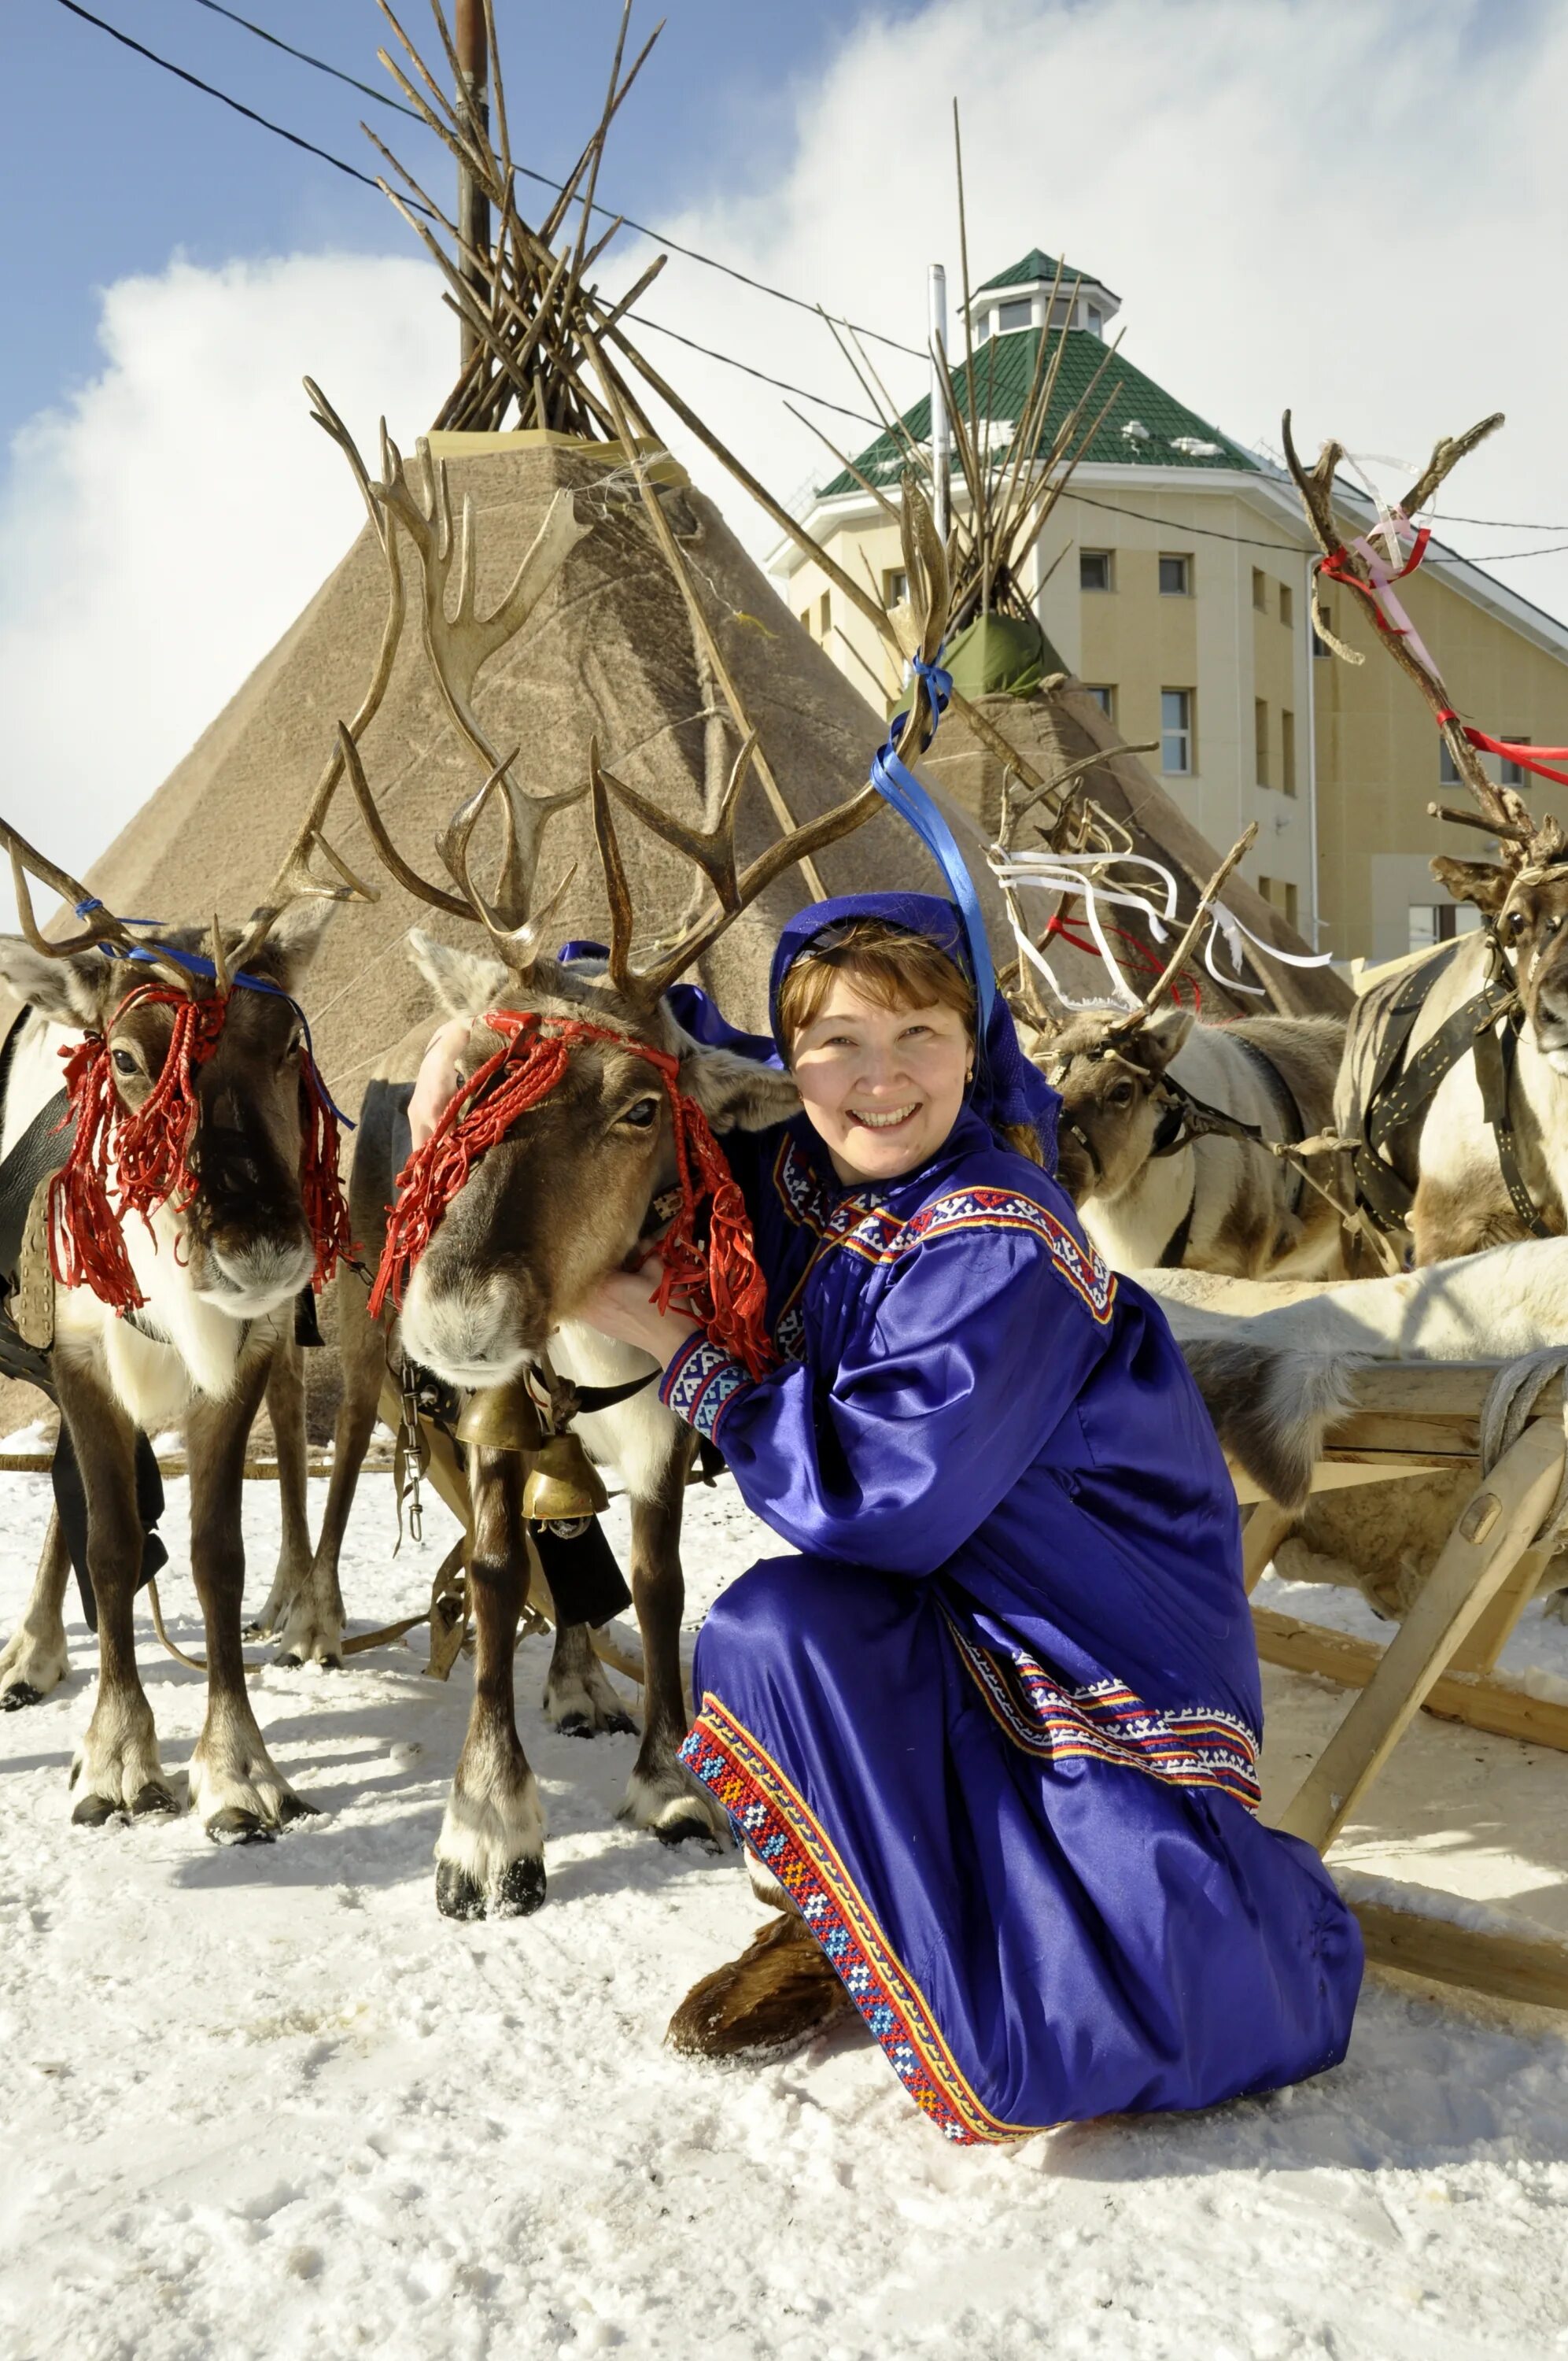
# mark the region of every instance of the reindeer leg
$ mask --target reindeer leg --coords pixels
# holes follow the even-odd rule
[[[381,1328],[369,1322],[364,1289],[346,1274],[338,1285],[339,1351],[344,1387],[334,1427],[332,1471],[318,1540],[306,1574],[294,1597],[280,1637],[280,1664],[289,1665],[313,1661],[332,1669],[342,1665],[345,1612],[339,1579],[340,1554],[363,1463],[375,1427],[380,1387],[385,1369],[386,1340]]]
[[[70,1784],[80,1792],[71,1817],[77,1825],[97,1827],[118,1814],[173,1811],[177,1806],[159,1762],[152,1711],[139,1680],[135,1653],[134,1601],[142,1562],[143,1531],[137,1507],[135,1426],[88,1367],[68,1364],[61,1356],[56,1372],[61,1409],[76,1454],[87,1502],[88,1568],[98,1613],[99,1681],[94,1708],[73,1764]]]
[[[246,1628],[246,1637],[263,1638],[276,1633],[307,1576],[312,1561],[307,1507],[307,1449],[305,1431],[305,1400],[302,1352],[291,1336],[280,1338],[267,1375],[266,1400],[279,1467],[282,1532],[279,1560],[268,1598],[257,1617]]]
[[[529,1915],[545,1900],[544,1820],[537,1786],[516,1730],[513,1667],[518,1625],[528,1584],[528,1548],[521,1506],[523,1463],[517,1454],[475,1449],[469,1465],[474,1522],[469,1576],[477,1640],[475,1686],[469,1723],[437,1844],[436,1899],[442,1914],[459,1919]]]
[[[58,1513],[51,1513],[34,1583],[20,1625],[0,1654],[0,1710],[10,1711],[38,1704],[61,1682],[70,1666],[62,1609],[70,1571],[70,1558]]]
[[[187,1448],[191,1477],[191,1544],[192,1571],[204,1620],[208,1666],[208,1711],[190,1764],[191,1799],[210,1838],[225,1842],[269,1839],[275,1829],[314,1811],[284,1780],[270,1760],[248,1698],[241,1644],[244,1553],[241,1516],[244,1462],[252,1423],[267,1378],[269,1360],[263,1351],[240,1367],[234,1393],[220,1402],[198,1400],[187,1417]]]
[[[723,1810],[678,1761],[678,1749],[688,1729],[679,1653],[679,1634],[684,1604],[684,1580],[678,1550],[686,1477],[693,1445],[674,1451],[652,1497],[633,1500],[631,1585],[644,1654],[644,1721],[642,1741],[619,1816],[672,1845],[694,1837],[714,1850],[721,1847],[729,1826]]]
[[[543,1699],[543,1713],[558,1731],[588,1740],[603,1732],[635,1733],[636,1725],[594,1652],[588,1624],[559,1622]]]

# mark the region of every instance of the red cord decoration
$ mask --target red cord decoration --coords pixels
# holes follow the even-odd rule
[[[560,1084],[575,1044],[605,1040],[650,1062],[663,1082],[671,1107],[681,1197],[680,1210],[656,1247],[664,1269],[654,1301],[666,1310],[675,1288],[685,1290],[705,1332],[760,1378],[774,1360],[765,1327],[766,1290],[742,1196],[700,1107],[678,1087],[679,1061],[666,1052],[587,1020],[542,1017],[535,1012],[491,1011],[480,1021],[503,1036],[503,1047],[482,1064],[446,1105],[431,1137],[409,1158],[400,1174],[369,1305],[371,1318],[378,1318],[389,1294],[399,1306],[413,1268],[479,1157]],[[707,1246],[697,1239],[697,1217],[707,1206]]]
[[[108,1028],[63,1051],[70,1120],[76,1124],[71,1152],[49,1185],[49,1261],[55,1279],[67,1287],[84,1285],[119,1313],[145,1303],[122,1236],[125,1218],[136,1213],[147,1223],[167,1202],[181,1213],[191,1205],[198,1185],[189,1157],[200,1117],[195,1076],[216,1050],[229,1005],[226,998],[195,999],[172,986],[137,985],[121,1001]],[[335,1115],[308,1049],[302,1058],[302,1097],[303,1133],[301,1177],[302,1205],[317,1248],[313,1285],[323,1286],[351,1243],[338,1168],[339,1137]],[[174,1010],[171,1037],[158,1082],[139,1110],[126,1110],[116,1091],[107,1035],[128,1009],[153,1004]]]
[[[1092,940],[1070,930],[1078,923],[1058,915],[1051,919],[1045,931],[1046,939],[1057,936],[1077,950],[1100,958],[1099,946]],[[1157,975],[1162,972],[1161,964],[1136,937],[1118,926],[1112,926],[1108,929],[1135,958],[1145,969]],[[1185,972],[1172,980],[1171,999],[1179,1005],[1183,1005],[1182,993],[1189,992],[1194,1014],[1201,1012],[1202,996],[1201,988],[1195,978]]]

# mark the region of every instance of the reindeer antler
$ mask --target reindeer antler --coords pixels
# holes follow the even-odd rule
[[[880,791],[872,782],[813,820],[796,826],[740,871],[735,847],[739,797],[756,754],[755,732],[751,732],[737,755],[712,828],[698,829],[672,818],[599,764],[597,745],[590,747],[589,777],[594,819],[611,909],[610,975],[617,990],[637,1005],[652,1005],[786,869],[853,831],[881,806]],[[638,971],[630,961],[635,920],[611,802],[621,802],[654,834],[697,867],[712,889],[717,907],[697,917],[653,965]],[[919,618],[916,654],[926,665],[937,662],[945,629],[948,600],[948,561],[928,507],[911,479],[905,479],[900,528],[912,614]],[[898,757],[905,760],[927,743],[933,711],[924,681],[916,670],[911,704],[897,741]]]
[[[1113,1021],[1108,1032],[1121,1038],[1146,1023],[1167,991],[1170,991],[1212,911],[1221,888],[1257,838],[1258,822],[1250,822],[1202,890],[1196,907],[1166,964],[1146,992],[1138,1006]]]
[[[136,952],[138,965],[155,967],[163,979],[189,992],[194,981],[190,971],[161,956],[158,942],[134,931],[74,878],[43,856],[5,820],[0,818],[0,842],[9,853],[20,925],[25,939],[36,951],[50,959],[64,960],[97,946],[124,957]],[[54,891],[86,922],[81,934],[52,939],[39,929],[30,895],[29,875]]]
[[[1479,806],[1478,824],[1500,839],[1506,856],[1517,867],[1544,855],[1551,838],[1560,849],[1562,840],[1554,821],[1539,824],[1519,795],[1492,781],[1451,709],[1446,691],[1400,631],[1378,633],[1389,654],[1420,692],[1432,712],[1459,774]],[[1334,480],[1345,450],[1337,441],[1325,442],[1311,471],[1305,469],[1294,445],[1288,410],[1281,422],[1286,463],[1301,498],[1307,520],[1324,558],[1332,558],[1342,577],[1362,586],[1376,609],[1373,577],[1362,555],[1344,545],[1333,511]],[[1427,465],[1400,501],[1398,514],[1410,519],[1430,500],[1456,465],[1505,422],[1502,413],[1494,413],[1458,436],[1440,438]],[[1313,623],[1321,638],[1340,658],[1359,664],[1364,658],[1334,636],[1322,611],[1316,576],[1311,595]],[[1470,822],[1470,817],[1431,807],[1436,816]]]
[[[543,927],[567,890],[570,871],[537,912],[532,905],[544,832],[552,818],[587,794],[587,784],[536,798],[517,788],[510,775],[518,748],[499,755],[473,710],[474,687],[485,664],[520,632],[570,550],[588,528],[576,518],[572,494],[557,494],[505,593],[489,613],[480,614],[477,596],[477,551],[472,501],[465,497],[455,533],[446,469],[422,437],[416,451],[423,486],[417,489],[396,443],[380,424],[382,478],[374,483],[345,429],[334,420],[335,433],[372,512],[400,599],[399,524],[408,533],[419,561],[422,637],[436,684],[450,715],[486,771],[484,784],[460,805],[435,847],[457,892],[425,880],[397,849],[371,792],[356,742],[366,715],[340,730],[334,764],[346,774],[379,859],[409,893],[441,911],[484,924],[510,962],[525,973],[539,955]],[[469,855],[476,827],[493,797],[499,803],[502,845],[496,886],[488,897],[474,883]],[[397,635],[391,631],[383,645],[389,667]],[[455,606],[448,610],[455,577]]]

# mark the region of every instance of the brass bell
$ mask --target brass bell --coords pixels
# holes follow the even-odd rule
[[[547,1429],[525,1380],[521,1376],[507,1383],[472,1392],[455,1427],[457,1441],[466,1445],[500,1452],[533,1454],[547,1441]]]
[[[554,1522],[598,1515],[609,1506],[609,1495],[576,1436],[569,1432],[553,1435],[543,1443],[525,1480],[521,1510],[526,1519],[538,1522]]]

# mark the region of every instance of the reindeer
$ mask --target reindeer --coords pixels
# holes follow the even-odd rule
[[[1327,1126],[1343,1041],[1344,1021],[1333,1016],[1251,1016],[1223,1025],[1201,1024],[1192,1009],[1161,1005],[1213,910],[1222,884],[1251,845],[1256,826],[1244,835],[1205,889],[1173,953],[1140,1001],[1053,1012],[1040,989],[1047,972],[1018,907],[1016,887],[1027,872],[1013,848],[1019,821],[1045,793],[1059,799],[1059,780],[1047,788],[1011,796],[992,861],[1007,902],[1020,950],[1014,1002],[1036,1061],[1063,1100],[1058,1137],[1059,1172],[1097,1248],[1119,1270],[1183,1267],[1255,1278],[1333,1277],[1343,1273],[1342,1218],[1327,1193],[1329,1159],[1288,1162],[1266,1143],[1299,1144]],[[1068,880],[1093,896],[1115,867],[1116,851],[1107,837],[1103,860],[1080,862]]]
[[[7,1150],[57,1093],[63,1049],[75,1137],[49,1194],[54,1325],[48,1370],[87,1495],[88,1568],[98,1612],[100,1677],[95,1707],[71,1770],[77,1825],[175,1810],[135,1656],[133,1606],[144,1550],[136,1471],[137,1433],[183,1422],[192,1477],[191,1562],[206,1628],[209,1703],[190,1769],[190,1800],[214,1839],[263,1838],[311,1810],[272,1763],[248,1701],[240,1643],[244,1558],[239,1502],[247,1437],[270,1376],[292,1353],[293,1301],[308,1283],[323,1284],[347,1242],[332,1113],[310,1057],[296,996],[325,922],[339,901],[371,898],[327,846],[322,828],[343,763],[335,754],[269,894],[243,928],[131,929],[1,820],[0,840],[10,852],[23,936],[0,938],[0,978],[30,1007],[10,1060],[0,1147]],[[21,1637],[45,1672],[64,1654],[58,1621],[65,1554],[52,1534]],[[45,937],[33,916],[28,876],[50,886],[87,919],[83,931],[61,941]],[[339,883],[321,884],[310,865],[318,848],[337,870]]]
[[[1431,868],[1453,895],[1482,911],[1485,927],[1364,994],[1352,1014],[1334,1114],[1358,1196],[1397,1250],[1422,1265],[1526,1237],[1561,1235],[1568,1226],[1568,847],[1554,818],[1537,819],[1519,794],[1488,779],[1476,749],[1482,736],[1461,724],[1427,651],[1389,595],[1413,515],[1432,497],[1453,466],[1502,422],[1497,415],[1436,446],[1428,466],[1379,531],[1390,544],[1386,562],[1376,554],[1377,533],[1345,549],[1332,512],[1333,480],[1343,450],[1331,442],[1310,474],[1298,457],[1285,414],[1286,456],[1328,570],[1375,607],[1381,642],[1426,698],[1477,810],[1429,807],[1433,816],[1494,835],[1502,853],[1498,861],[1434,857]],[[1314,619],[1336,655],[1354,664],[1364,659],[1331,633],[1314,591]]]
[[[382,1256],[376,1294],[342,1290],[341,1331],[345,1382],[318,1554],[317,1591],[328,1590],[387,1362],[404,1355],[458,1389],[487,1390],[532,1383],[559,1428],[570,1421],[592,1456],[619,1466],[631,1499],[631,1587],[644,1654],[643,1728],[621,1815],[667,1842],[721,1839],[724,1816],[676,1759],[687,1725],[678,1644],[685,1593],[678,1549],[684,1495],[696,1448],[692,1431],[659,1403],[649,1357],[586,1326],[575,1315],[602,1275],[647,1251],[702,1133],[771,1128],[799,1108],[788,1075],[694,1040],[665,995],[775,878],[869,818],[880,799],[871,785],[740,867],[735,841],[738,802],[755,752],[754,735],[741,744],[715,810],[696,828],[672,818],[602,765],[592,745],[586,785],[533,802],[510,778],[471,709],[472,555],[461,558],[455,612],[444,587],[455,547],[444,471],[425,459],[422,498],[390,443],[377,499],[409,530],[424,572],[425,645],[449,708],[488,774],[437,845],[450,887],[422,878],[391,841],[351,741],[342,750],[378,853],[399,882],[428,905],[478,927],[483,949],[455,950],[417,930],[410,948],[445,1015],[470,1020],[451,1118],[405,1170],[389,1234],[376,1236],[377,1208],[356,1198],[356,1236]],[[455,1918],[527,1914],[544,1901],[543,1821],[535,1781],[516,1729],[512,1654],[533,1558],[521,1504],[525,1462],[516,1450],[470,1447],[470,1587],[477,1646],[474,1706],[436,1848],[438,1908]],[[544,951],[547,927],[565,886],[535,897],[541,843],[554,813],[588,795],[610,911],[605,960],[563,963]],[[619,806],[693,866],[705,891],[659,952],[634,965],[632,905],[614,815]],[[585,1734],[625,1725],[625,1711],[595,1663],[584,1626],[560,1626],[546,1689],[546,1710]],[[444,1136],[458,1141],[542,1055],[559,1060],[550,1087],[523,1111],[490,1125],[411,1235],[411,1202]],[[919,653],[935,659],[946,601],[946,565],[923,508],[906,532],[907,572],[925,605]],[[499,881],[488,897],[471,871],[475,828],[494,799],[504,834]],[[418,1033],[383,1062],[382,1076],[411,1080],[425,1044]],[[574,1401],[590,1388],[622,1398],[574,1418]],[[927,706],[919,690],[900,747],[915,744]]]

